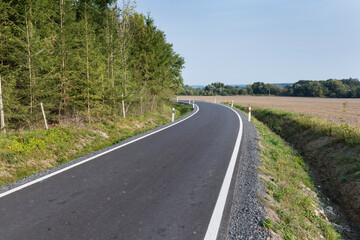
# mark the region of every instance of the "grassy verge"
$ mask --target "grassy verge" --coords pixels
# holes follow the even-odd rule
[[[13,132],[0,136],[0,185],[10,183],[35,173],[61,164],[91,152],[110,146],[130,137],[155,128],[171,121],[171,107],[167,105],[162,112],[154,112],[144,115],[127,119],[118,118],[111,121],[109,120],[94,124],[90,124],[80,128],[69,126],[66,127],[54,126],[48,130],[37,130]],[[172,106],[176,108],[175,116],[178,118],[192,111],[190,106],[176,103]]]
[[[309,165],[315,177],[317,184],[321,186],[321,191],[335,203],[339,207],[346,216],[351,225],[355,227],[351,232],[356,233],[356,229],[360,230],[360,128],[355,127],[345,124],[338,124],[329,122],[325,120],[302,114],[270,109],[255,107],[252,112],[254,116],[283,138],[295,148],[303,157]],[[248,109],[241,106],[236,106],[243,110]],[[346,229],[344,234],[350,234]]]
[[[262,224],[278,234],[284,239],[339,239],[340,235],[334,229],[321,209],[315,188],[313,183],[307,172],[307,166],[296,150],[295,150],[263,124],[255,119],[252,119],[259,133],[260,137],[262,166],[259,169],[261,177],[266,187],[266,196],[263,200],[267,208],[267,213],[268,217]]]
[[[259,174],[266,188],[266,193],[264,197],[259,196],[264,203],[267,215],[267,219],[262,224],[271,230],[275,239],[341,239],[341,234],[337,232],[324,212],[322,204],[319,199],[319,194],[314,184],[311,176],[308,172],[309,168],[308,164],[303,160],[298,151],[291,146],[275,133],[266,125],[253,117],[252,122],[257,129],[260,137],[260,146],[261,160],[262,164],[259,168]],[[247,107],[235,105],[235,107],[247,113]],[[277,119],[272,119],[273,123]],[[256,115],[253,110],[253,116]]]

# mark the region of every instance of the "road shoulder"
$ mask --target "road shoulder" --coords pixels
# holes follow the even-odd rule
[[[240,156],[238,161],[237,172],[234,181],[234,187],[231,208],[229,215],[227,230],[223,234],[222,239],[267,239],[271,237],[267,229],[262,226],[262,222],[266,219],[266,215],[263,204],[260,200],[258,196],[264,196],[265,192],[265,188],[259,177],[257,167],[260,166],[261,162],[258,149],[259,145],[258,139],[259,137],[256,129],[251,122],[248,122],[247,118],[241,111],[236,110],[242,118],[244,125],[244,129],[242,143],[240,150]]]

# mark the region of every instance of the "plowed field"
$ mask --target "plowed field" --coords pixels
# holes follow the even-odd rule
[[[222,102],[229,102],[234,101],[234,103],[246,106],[257,106],[277,109],[301,113],[307,114],[321,118],[323,118],[333,122],[340,123],[344,121],[349,124],[360,127],[360,99],[346,99],[324,98],[287,97],[247,96],[216,96],[217,103]],[[216,101],[214,96],[179,96],[178,100],[195,100],[212,102]]]

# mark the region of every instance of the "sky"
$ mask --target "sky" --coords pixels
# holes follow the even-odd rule
[[[331,78],[360,78],[360,0],[354,0],[216,0],[137,0],[137,11],[145,14],[149,12],[159,29],[165,32],[168,42],[172,43],[175,51],[185,59],[185,67],[183,71],[184,84],[191,85],[205,85],[215,82],[222,82],[226,84],[248,84],[258,81],[268,83],[293,83],[299,80],[325,80]]]

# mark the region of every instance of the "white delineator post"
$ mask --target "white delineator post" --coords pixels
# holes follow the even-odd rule
[[[174,122],[175,118],[175,108],[173,108],[172,111],[172,122]]]
[[[251,107],[249,107],[248,120],[250,123],[251,119]]]
[[[214,102],[215,104],[216,102],[216,96]]]
[[[193,100],[192,103],[192,108],[194,109],[195,102]]]
[[[232,101],[231,107],[233,107],[234,101]]]
[[[46,129],[48,129],[48,126],[45,114],[43,106],[43,103],[41,103],[41,107],[44,120]]]
[[[191,101],[189,98],[189,103],[190,105]]]
[[[123,99],[122,100],[122,104],[123,116],[124,120],[126,117],[125,112],[124,99]],[[122,99],[123,97],[123,95],[122,93]]]
[[[178,96],[176,96],[176,100],[178,103]]]

